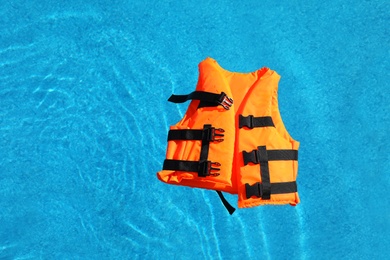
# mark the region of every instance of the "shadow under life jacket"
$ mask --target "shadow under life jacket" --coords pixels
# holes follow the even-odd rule
[[[238,195],[238,207],[242,208],[268,204],[287,204],[296,205],[299,201],[296,182],[298,163],[298,154],[299,142],[295,141],[288,133],[282,121],[278,107],[277,93],[280,76],[276,72],[264,67],[252,73],[231,72],[224,69],[212,58],[207,58],[199,63],[199,77],[195,92],[187,95],[172,95],[168,100],[175,103],[192,100],[182,120],[175,125],[170,127],[166,157],[162,171],[157,173],[158,178],[165,183],[216,190],[231,214],[235,211],[222,196],[221,191]]]

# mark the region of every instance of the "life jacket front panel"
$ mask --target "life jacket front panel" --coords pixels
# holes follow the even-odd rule
[[[219,134],[225,135],[219,139],[224,141],[214,141],[209,143],[208,160],[220,164],[217,177],[211,176],[201,177],[195,172],[168,170],[163,170],[158,173],[158,178],[167,183],[201,188],[212,189],[235,193],[235,180],[232,175],[233,157],[234,153],[233,149],[235,140],[234,103],[231,109],[227,110],[220,106],[210,107],[199,107],[200,100],[192,100],[186,113],[182,120],[175,125],[170,127],[170,130],[196,129],[200,130],[204,128],[204,125],[210,125],[217,129],[222,129]],[[224,92],[228,96],[232,96],[231,92],[227,84],[226,79],[222,77],[216,68],[212,64],[205,62],[199,63],[199,77],[196,91],[205,91],[213,93],[219,93]],[[196,161],[200,161],[201,145],[201,140],[170,140],[168,144],[166,159],[173,160]]]

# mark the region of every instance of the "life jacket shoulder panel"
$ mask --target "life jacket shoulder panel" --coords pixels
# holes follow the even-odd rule
[[[296,184],[298,162],[297,162],[299,143],[289,135],[282,121],[278,107],[277,93],[280,76],[274,71],[267,68],[263,68],[251,73],[238,73],[225,70],[213,59],[207,58],[199,64],[199,76],[196,90],[188,95],[173,95],[169,101],[179,103],[192,100],[183,118],[175,125],[170,127],[166,157],[163,168],[157,175],[160,180],[166,183],[185,186],[223,191],[238,195],[238,206],[242,208],[256,206],[264,204],[287,204],[296,205],[299,201]]]

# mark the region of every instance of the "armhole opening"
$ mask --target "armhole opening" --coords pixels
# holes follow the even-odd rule
[[[292,148],[298,150],[299,146],[300,143],[291,136],[287,130],[281,116],[279,108],[278,99],[278,91],[276,87],[275,91],[272,96],[272,114],[271,114],[277,133],[284,139],[292,144]]]

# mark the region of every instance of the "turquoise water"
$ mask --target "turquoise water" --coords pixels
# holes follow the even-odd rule
[[[67,1],[63,3],[51,1],[15,1],[0,2],[0,259],[338,259],[383,259],[390,254],[390,149],[388,143],[390,125],[389,108],[389,5],[387,1],[247,1],[241,4],[230,1],[205,1],[201,3],[186,1]],[[193,91],[197,80],[197,64],[208,56],[213,57],[225,68],[232,71],[253,71],[266,65],[282,76],[279,87],[279,103],[282,116],[291,135],[301,142],[298,187],[302,203],[297,206],[271,206],[237,210],[233,216],[229,216],[214,192],[167,185],[158,181],[155,175],[161,168],[165,155],[167,127],[177,122],[187,109],[186,105],[169,104],[166,100],[172,93],[183,94]],[[235,206],[237,198],[228,194],[227,199]]]

